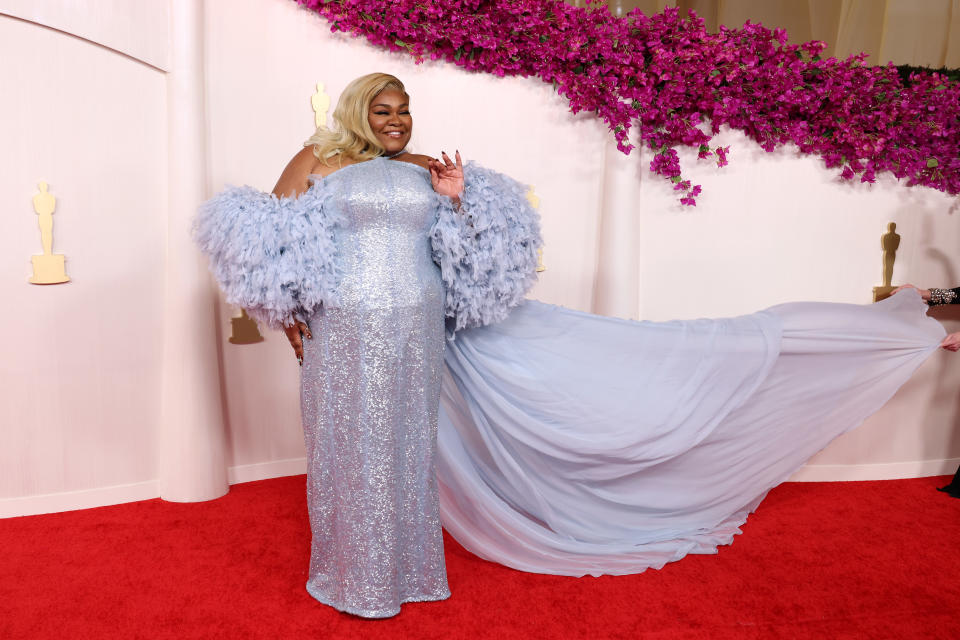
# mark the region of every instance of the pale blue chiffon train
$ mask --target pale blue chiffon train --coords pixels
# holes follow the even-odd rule
[[[443,526],[466,548],[481,557],[525,571],[573,576],[634,573],[697,553],[715,553],[718,545],[727,545],[770,488],[785,480],[810,457],[882,406],[937,346],[945,334],[941,324],[925,316],[926,306],[914,291],[906,291],[873,306],[795,302],[738,318],[657,323],[624,321],[527,301],[498,324],[462,331],[447,345],[438,437],[438,475]]]
[[[875,305],[791,303],[739,318],[660,323],[620,321],[523,300],[533,281],[541,231],[523,184],[476,165],[467,165],[461,210],[432,190],[427,170],[405,162],[380,158],[351,166],[317,181],[297,199],[279,198],[248,187],[226,189],[200,208],[195,233],[229,302],[246,307],[252,316],[276,328],[328,309],[323,351],[308,349],[304,363],[304,427],[310,443],[315,432],[351,447],[311,446],[311,501],[318,561],[332,588],[345,590],[339,606],[366,615],[393,615],[403,600],[428,598],[401,585],[434,576],[431,598],[446,596],[436,508],[432,468],[436,461],[441,520],[450,533],[476,555],[526,571],[569,575],[634,573],[729,543],[763,496],[824,446],[881,407],[937,346],[945,333],[914,290]],[[436,455],[433,434],[443,315],[456,338],[446,341]],[[334,469],[377,500],[363,501],[325,477]],[[431,571],[409,569],[408,554],[426,557]],[[397,486],[410,486],[423,500],[407,499]],[[434,543],[416,543],[418,532],[428,532]],[[406,330],[420,317],[423,330],[415,334]],[[411,446],[409,422],[422,436]],[[346,571],[361,576],[353,581],[339,577]]]

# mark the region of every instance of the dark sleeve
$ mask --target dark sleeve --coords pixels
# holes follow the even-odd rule
[[[931,297],[928,303],[930,306],[934,306],[948,304],[960,304],[960,287],[952,289],[947,289],[931,288]]]

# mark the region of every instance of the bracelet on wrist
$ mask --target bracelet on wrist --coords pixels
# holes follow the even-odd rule
[[[934,288],[930,288],[930,298],[927,305],[934,306],[948,304],[952,304],[957,295],[956,291],[950,289]]]

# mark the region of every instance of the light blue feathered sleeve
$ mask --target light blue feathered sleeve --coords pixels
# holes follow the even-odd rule
[[[210,259],[211,270],[224,292],[227,302],[246,309],[250,316],[272,328],[288,327],[295,320],[303,320],[322,305],[335,305],[335,289],[339,280],[334,234],[340,220],[333,207],[327,206],[330,191],[322,179],[297,198],[280,198],[247,186],[226,188],[201,206],[194,225],[194,237],[200,248]]]
[[[446,288],[446,315],[454,320],[454,330],[498,322],[506,317],[510,309],[519,304],[536,280],[537,250],[542,244],[538,214],[526,198],[527,187],[503,174],[469,163],[464,169],[464,190],[461,196],[461,208],[458,212],[447,197],[439,196],[439,217],[430,232],[433,257],[441,269],[441,275]]]

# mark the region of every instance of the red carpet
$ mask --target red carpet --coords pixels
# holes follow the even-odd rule
[[[444,602],[405,605],[399,617],[383,621],[367,621],[339,613],[313,601],[304,590],[309,542],[303,476],[236,485],[226,497],[208,503],[178,504],[157,500],[60,514],[0,520],[0,638],[582,638],[591,640],[605,638],[958,638],[960,630],[960,501],[933,490],[949,478],[849,483],[787,484],[773,490],[732,545],[711,556],[691,556],[658,570],[632,576],[575,579],[522,573],[476,558],[447,538],[447,558],[452,598]]]

